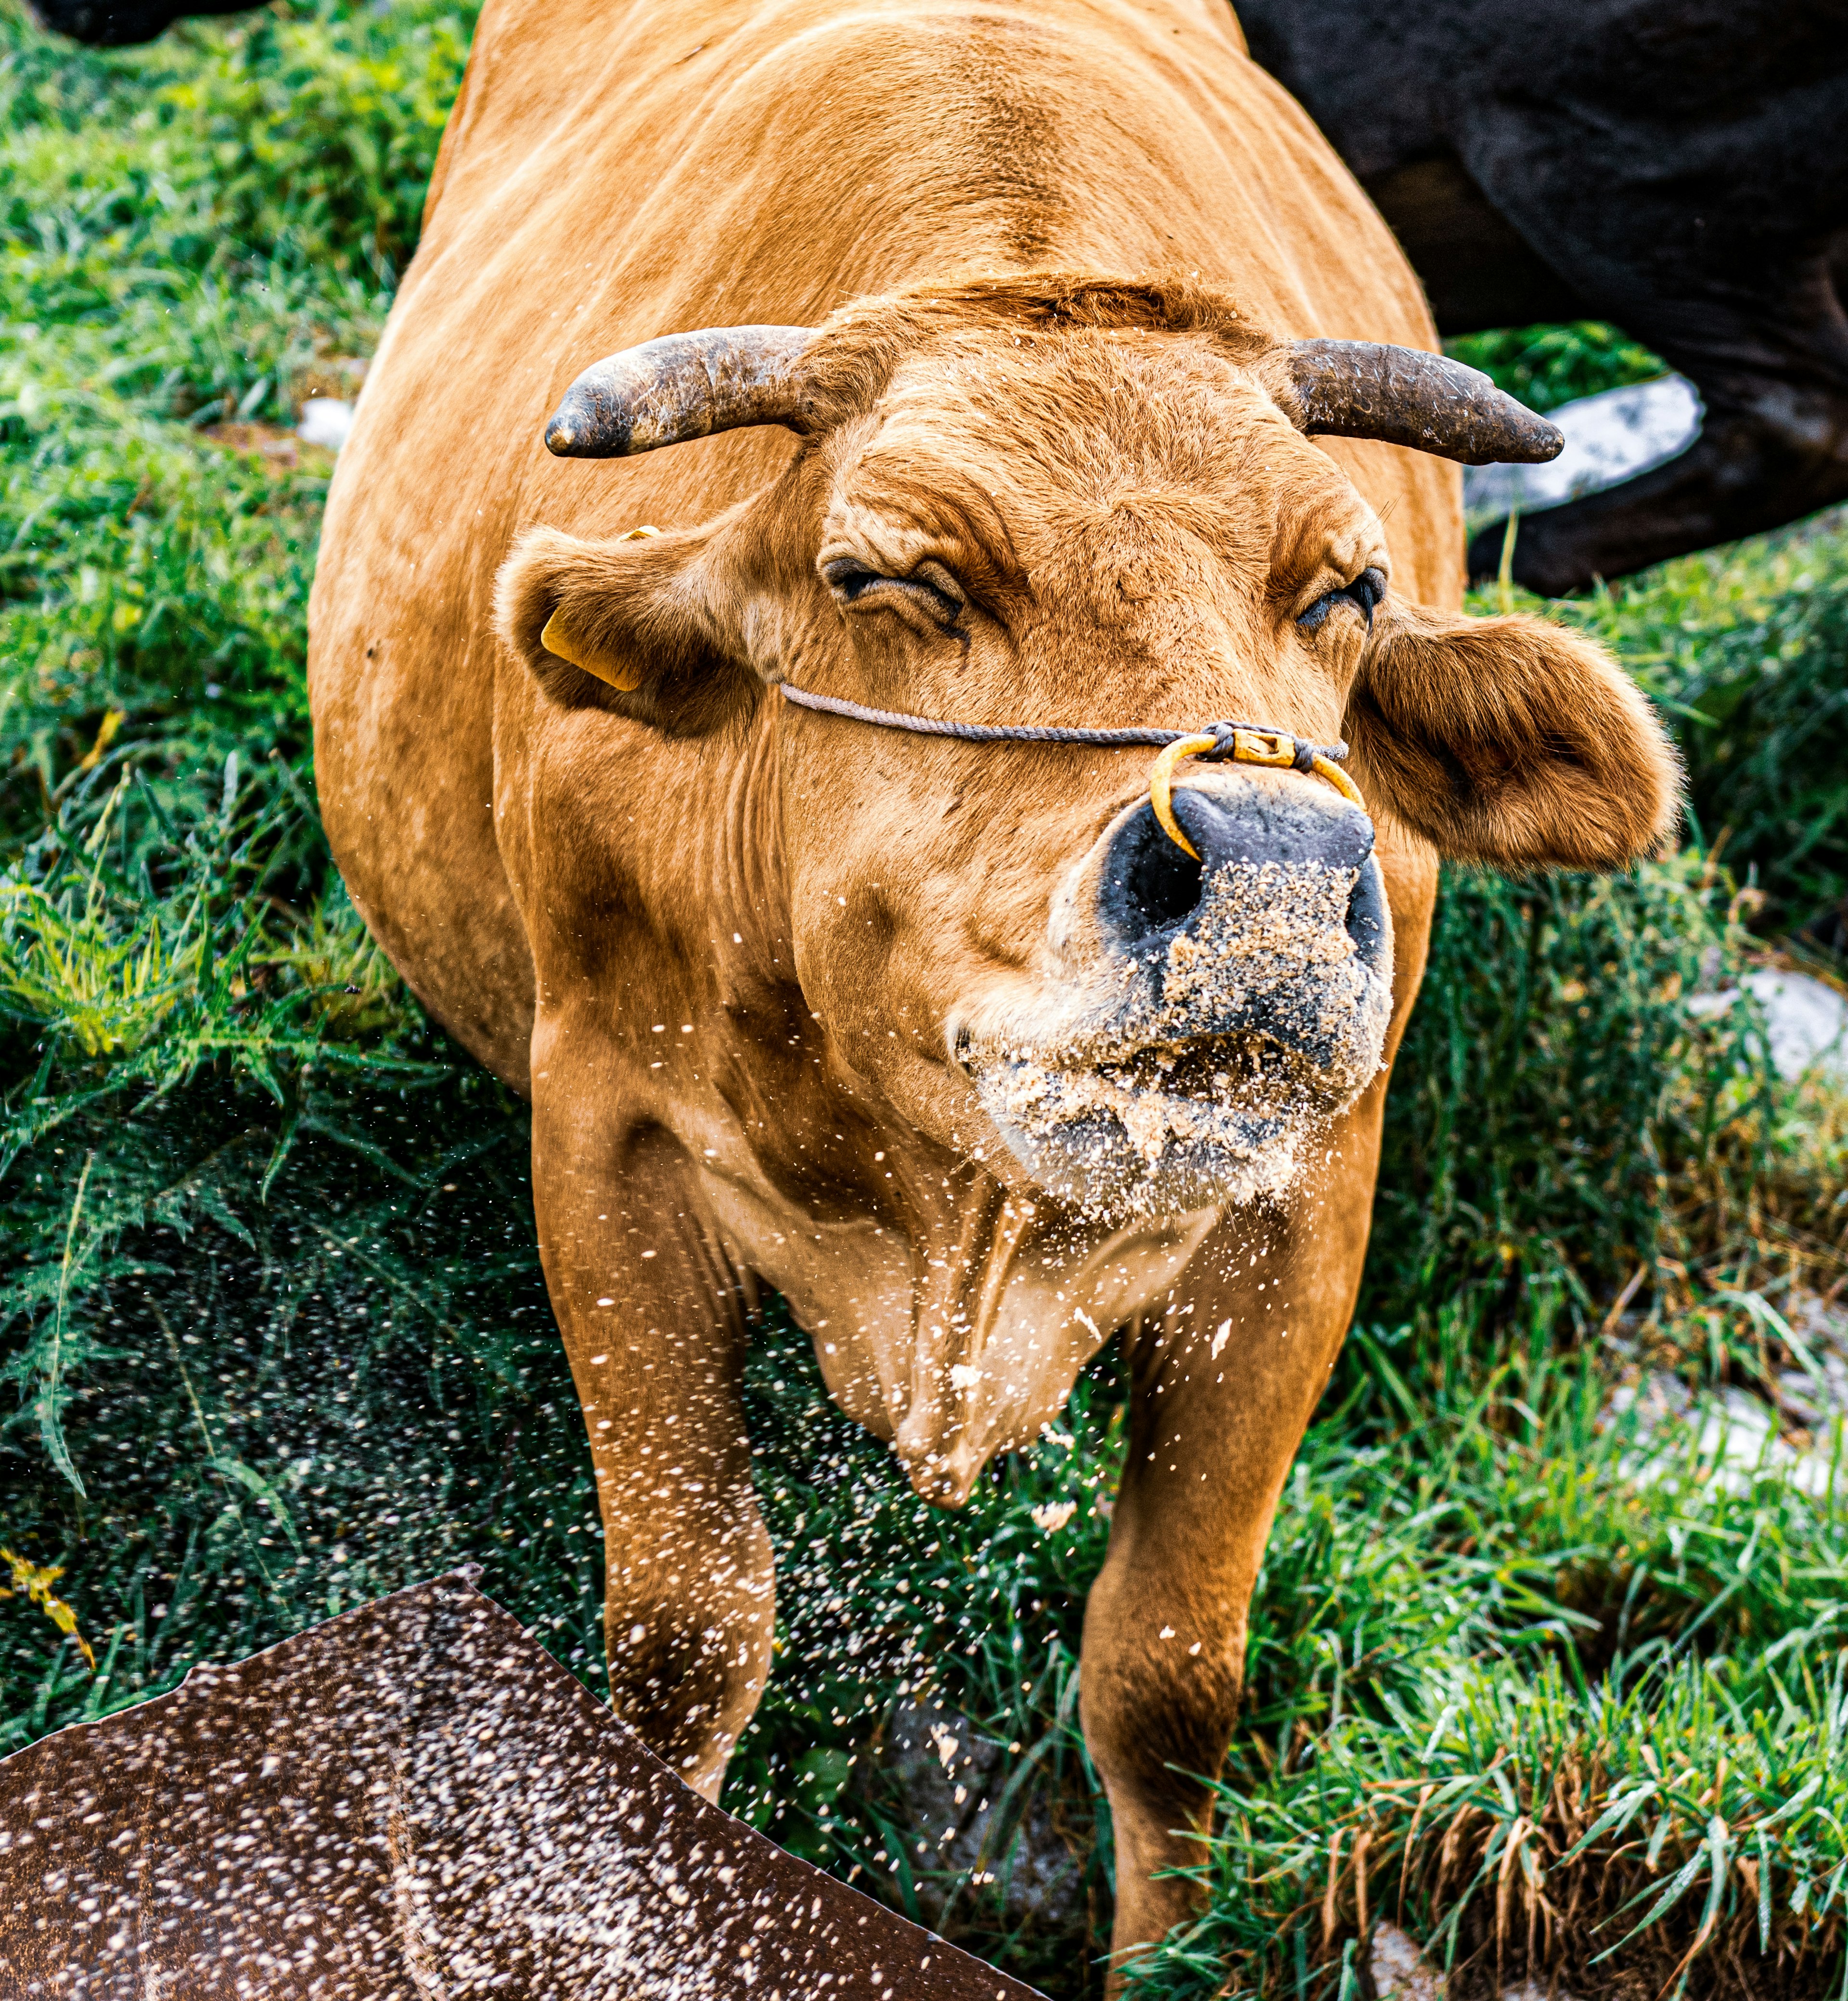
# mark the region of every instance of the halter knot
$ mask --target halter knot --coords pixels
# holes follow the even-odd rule
[[[1264,764],[1292,768],[1305,774],[1313,774],[1318,757],[1335,760],[1345,760],[1349,752],[1345,741],[1321,746],[1279,729],[1241,722],[1216,721],[1201,725],[1198,735],[1212,737],[1212,747],[1191,753],[1204,762],[1231,761]]]

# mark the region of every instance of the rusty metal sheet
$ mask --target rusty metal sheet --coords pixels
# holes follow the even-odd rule
[[[107,1719],[67,1729],[0,1763],[0,1995],[75,2001],[1037,2001],[1031,1991],[800,1860],[693,1793],[462,1572],[391,1596],[233,1666],[198,1668],[177,1691]]]

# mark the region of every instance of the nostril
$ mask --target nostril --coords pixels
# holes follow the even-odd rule
[[[1346,926],[1365,963],[1374,963],[1391,935],[1377,864],[1371,857],[1374,830],[1367,816],[1252,792],[1224,798],[1190,788],[1173,794],[1174,813],[1200,858],[1186,852],[1163,831],[1146,802],[1120,826],[1099,886],[1100,914],[1117,944],[1137,949],[1186,927],[1200,910],[1208,879],[1235,865],[1356,871],[1357,881],[1346,906]]]
[[[1364,962],[1371,965],[1378,959],[1386,937],[1386,918],[1383,879],[1377,862],[1370,855],[1361,862],[1348,902],[1344,925]]]
[[[1156,837],[1138,841],[1120,879],[1132,933],[1144,934],[1165,928],[1189,915],[1199,903],[1203,882],[1203,865],[1155,826],[1151,816],[1151,829]]]

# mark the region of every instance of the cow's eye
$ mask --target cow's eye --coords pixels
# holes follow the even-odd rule
[[[823,574],[832,590],[845,602],[851,603],[872,586],[884,580],[877,572],[851,559],[841,559],[824,566]]]
[[[1316,600],[1296,620],[1300,628],[1311,632],[1322,626],[1332,609],[1343,602],[1353,604],[1361,613],[1370,629],[1374,609],[1385,595],[1386,579],[1381,570],[1369,566],[1349,585],[1329,593]]]
[[[942,625],[953,625],[968,601],[956,579],[941,563],[928,560],[908,576],[891,576],[878,572],[853,558],[842,557],[824,563],[821,573],[839,601],[849,605],[890,592],[903,593]]]

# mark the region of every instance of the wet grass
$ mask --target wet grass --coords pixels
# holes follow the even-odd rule
[[[304,599],[329,463],[282,435],[304,395],[349,392],[387,308],[471,23],[440,0],[366,8],[329,4],[183,28],[144,52],[78,53],[0,16],[0,1750],[173,1685],[197,1658],[229,1658],[460,1561],[596,1686],[601,1556],[582,1427],[537,1268],[521,1108],[429,1027],[364,936],[330,868],[314,814],[303,677]],[[1839,529],[1691,559],[1557,612],[1600,631],[1668,705],[1690,758],[1697,844],[1610,884],[1446,877],[1426,992],[1401,1064],[1361,1320],[1284,1498],[1255,1606],[1248,1698],[1203,1872],[1209,1914],[1144,1970],[1148,1992],[1348,1996],[1366,1922],[1393,1913],[1478,1989],[1529,1968],[1581,1993],[1823,1994],[1843,1981],[1842,1512],[1777,1481],[1639,1476],[1639,1454],[1693,1452],[1686,1427],[1641,1441],[1607,1393],[1640,1371],[1769,1397],[1802,1357],[1779,1306],[1841,1279],[1843,1107],[1771,1077],[1749,1011],[1697,1021],[1685,1000],[1793,928],[1826,972],[1848,871],[1826,723],[1848,682]],[[734,1769],[731,1803],[790,1846],[931,1919],[1061,1996],[1099,1992],[1110,1836],[1074,1720],[1082,1603],[1107,1536],[1122,1394],[1113,1352],[1089,1371],[1058,1432],[993,1468],[961,1515],[928,1511],[826,1400],[806,1345],[772,1310],[750,1366],[749,1408],[783,1586],[776,1679]],[[1471,356],[1544,402],[1646,368],[1608,329],[1514,335]],[[946,1772],[930,1725],[959,1731]]]

